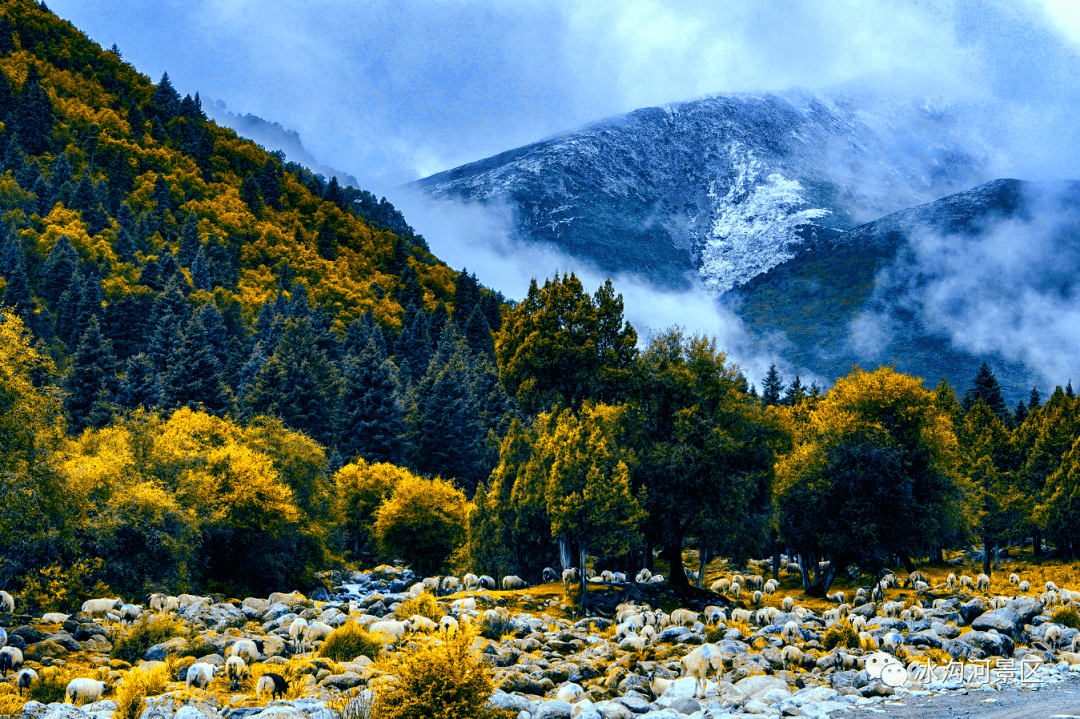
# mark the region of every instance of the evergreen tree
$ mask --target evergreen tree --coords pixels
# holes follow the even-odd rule
[[[79,258],[67,235],[62,235],[53,246],[42,269],[41,295],[51,304],[55,304],[70,285],[79,265]]]
[[[777,369],[775,364],[771,364],[768,372],[766,376],[763,380],[762,399],[765,405],[770,406],[774,406],[780,404],[781,394],[783,387],[783,380]]]
[[[783,404],[790,406],[797,406],[805,397],[804,388],[798,375],[795,378],[789,386],[783,400]]]
[[[467,321],[465,328],[465,336],[470,349],[474,353],[494,361],[494,341],[486,317],[481,308],[477,306],[473,310]]]
[[[134,264],[136,259],[135,256],[135,244],[130,230],[121,227],[118,233],[114,248],[117,255],[121,262]]]
[[[90,271],[82,276],[77,314],[74,328],[75,336],[81,337],[82,333],[86,330],[92,317],[104,314],[104,296],[100,280],[94,272]]]
[[[106,308],[102,331],[113,341],[114,351],[118,359],[122,361],[142,351],[148,340],[147,326],[153,312],[154,300],[149,294],[141,292],[129,292],[110,302]]]
[[[480,302],[480,292],[478,283],[474,275],[470,275],[467,269],[463,269],[455,280],[455,297],[454,319],[461,327],[472,315],[474,310]]]
[[[323,199],[336,205],[344,210],[346,203],[344,193],[338,181],[336,176],[331,178],[323,195]]]
[[[280,211],[282,207],[280,199],[282,192],[280,181],[278,165],[273,159],[269,159],[262,166],[257,177],[260,194],[266,204],[276,211]]]
[[[1036,386],[1033,386],[1029,396],[1028,407],[1029,411],[1033,411],[1041,406],[1041,396]]]
[[[55,335],[69,347],[74,347],[76,342],[81,335],[77,331],[81,291],[81,287],[76,275],[56,304]]]
[[[180,265],[190,267],[202,245],[199,233],[198,222],[197,218],[194,213],[190,213],[186,219],[181,232],[178,251],[179,254],[178,259]]]
[[[172,223],[173,200],[170,188],[162,173],[157,173],[152,198],[156,204],[149,214],[147,232],[151,235],[155,232],[165,233]]]
[[[417,381],[426,372],[430,358],[430,342],[428,334],[428,325],[426,316],[422,309],[416,304],[410,304],[406,311],[401,335],[395,345],[398,363],[405,374],[405,381],[409,383]]]
[[[424,305],[424,290],[415,271],[412,267],[407,265],[402,274],[402,286],[397,298],[400,305],[408,312],[409,308],[414,305],[422,309]]]
[[[449,314],[445,304],[440,302],[431,314],[428,320],[428,328],[427,333],[431,347],[438,347],[442,337],[444,330],[450,322]]]
[[[6,74],[0,74],[0,119],[7,118],[11,112],[13,112],[16,106],[16,99],[7,78]],[[0,54],[7,55],[13,47],[11,47],[11,28],[7,17],[0,19]]]
[[[977,400],[982,399],[999,419],[1004,422],[1008,422],[1010,418],[998,381],[988,364],[984,360],[973,381],[973,386],[965,394],[962,402],[965,412],[969,411],[974,405]]]
[[[249,173],[244,179],[240,191],[240,198],[250,209],[257,217],[262,207],[262,200],[259,194],[258,184],[254,176]]]
[[[389,359],[370,334],[359,356],[347,355],[343,364],[343,385],[338,433],[338,449],[344,457],[360,456],[371,462],[388,462],[400,465],[402,454],[402,440],[404,412],[396,366]]]
[[[87,414],[86,426],[91,428],[98,429],[104,428],[111,423],[119,408],[113,399],[113,394],[106,379],[102,378],[97,392]]]
[[[1075,394],[1071,384],[1071,378],[1065,388],[1065,396],[1070,399],[1073,399],[1075,396]]]
[[[178,346],[174,348],[173,355],[163,382],[163,405],[171,407],[186,406],[220,416],[228,412],[231,406],[231,394],[221,379],[221,362],[215,350],[217,344],[226,338],[213,335],[204,320],[211,312],[216,313],[216,309],[209,305],[202,310],[192,315],[186,326]],[[220,320],[216,324],[220,327]]]
[[[158,405],[159,389],[155,369],[149,358],[144,354],[140,353],[131,357],[127,361],[125,374],[120,383],[117,400],[121,408],[131,410],[142,408],[148,410]]]
[[[180,114],[181,102],[180,96],[173,86],[166,71],[159,82],[151,99],[151,106],[154,110],[155,116],[165,123]]]
[[[1019,427],[1024,421],[1028,414],[1028,409],[1023,400],[1019,400],[1013,416],[1013,425]]]
[[[159,292],[164,289],[164,285],[161,280],[160,268],[156,259],[149,259],[145,264],[140,271],[139,284]]]
[[[13,128],[18,133],[18,139],[26,153],[30,155],[40,155],[48,151],[52,142],[52,129],[55,118],[55,112],[51,100],[40,84],[40,79],[36,64],[30,62],[28,75],[23,85],[11,117]]]
[[[324,259],[332,261],[337,257],[337,241],[336,234],[328,221],[322,224],[318,232],[317,245],[318,254]]]
[[[16,314],[21,318],[27,327],[33,327],[32,319],[34,308],[29,279],[21,254],[16,261],[14,266],[5,277],[7,284],[5,290],[3,304],[14,309]]]
[[[192,283],[196,289],[209,291],[213,288],[212,277],[209,265],[203,248],[200,245],[190,265],[191,273]]]
[[[73,427],[78,431],[87,426],[92,406],[97,399],[102,388],[111,393],[115,385],[116,363],[112,350],[111,343],[102,336],[98,318],[96,314],[90,318],[86,331],[82,334],[72,359],[72,368],[67,384],[68,395],[67,406]]]
[[[181,346],[182,340],[181,333],[182,321],[167,308],[157,316],[153,324],[154,329],[146,353],[148,358],[157,374],[162,377],[166,376],[176,349]]]

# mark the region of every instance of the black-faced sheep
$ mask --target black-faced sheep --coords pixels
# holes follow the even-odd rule
[[[544,583],[548,583],[556,581],[558,575],[554,569],[550,567],[545,567],[542,572],[542,578]]]
[[[231,656],[225,662],[225,675],[230,681],[232,689],[235,690],[239,685],[241,681],[249,675],[249,671],[245,661],[240,656]]]
[[[270,694],[271,698],[276,698],[283,697],[288,690],[289,684],[283,677],[275,673],[269,673],[261,674],[256,686],[257,699],[260,700],[264,692]]]
[[[133,623],[141,616],[143,610],[142,606],[130,604],[123,604],[120,609],[120,617],[122,622]]]
[[[480,580],[478,576],[471,573],[464,574],[463,580],[464,588],[468,590],[476,588],[480,586]]]
[[[502,582],[502,586],[504,590],[518,590],[525,589],[529,586],[525,581],[515,575],[508,575],[503,577]]]
[[[189,667],[186,676],[186,687],[189,691],[193,685],[200,689],[205,689],[210,683],[215,675],[218,668],[212,664],[204,662],[198,662]]]
[[[497,586],[494,578],[488,575],[483,575],[479,577],[479,585],[481,589],[490,590],[495,590]]]
[[[29,689],[34,682],[38,681],[38,675],[36,671],[30,668],[24,668],[19,671],[16,679],[16,683],[21,697],[24,689]]]
[[[451,576],[445,576],[441,583],[441,590],[443,594],[452,594],[460,590],[461,586],[461,582],[457,577]]]
[[[105,682],[95,680],[87,678],[77,678],[71,680],[67,685],[65,693],[66,700],[78,705],[99,701],[107,686]]]
[[[6,646],[0,649],[0,675],[6,678],[7,674],[12,671],[17,671],[22,667],[23,661],[23,656],[21,650],[15,647]]]
[[[651,580],[652,576],[652,572],[646,568],[642,568],[636,575],[635,580],[638,583],[647,583]]]
[[[0,590],[0,612],[7,613],[13,613],[15,608],[14,598],[6,591]]]

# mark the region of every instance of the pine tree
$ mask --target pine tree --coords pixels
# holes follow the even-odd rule
[[[149,259],[141,269],[138,283],[151,289],[159,292],[164,289],[164,285],[161,280],[160,269],[159,265],[156,259]]]
[[[317,250],[319,255],[324,259],[332,261],[337,257],[337,241],[336,234],[331,227],[329,222],[324,222],[319,229],[317,241]]]
[[[444,330],[450,322],[450,318],[445,303],[440,302],[431,314],[428,320],[428,328],[427,332],[429,340],[431,346],[437,347],[442,337]]]
[[[98,318],[95,313],[90,319],[86,330],[81,337],[72,358],[72,369],[67,384],[68,393],[67,406],[73,427],[78,431],[87,426],[91,409],[103,386],[110,394],[115,385],[116,363],[110,342],[102,337]]]
[[[344,210],[346,202],[344,193],[338,181],[336,176],[331,178],[323,195],[323,199],[336,205]]]
[[[165,233],[171,225],[174,206],[170,188],[162,173],[157,173],[152,198],[156,204],[149,214],[147,231],[150,236],[155,232]]]
[[[106,379],[102,378],[97,392],[87,414],[85,426],[96,429],[100,429],[110,425],[119,408],[114,401],[112,392]]]
[[[401,463],[404,411],[396,369],[372,336],[368,336],[366,343],[359,356],[347,355],[343,365],[343,386],[338,433],[338,450],[348,459],[359,455],[370,462],[388,462],[396,464]]]
[[[212,277],[208,262],[203,248],[200,245],[190,265],[191,273],[192,283],[196,289],[209,291],[213,288]]]
[[[55,111],[48,95],[40,85],[40,79],[36,64],[30,62],[28,75],[23,85],[11,116],[13,128],[18,134],[19,141],[28,155],[40,155],[48,151],[52,142],[52,129],[55,118]]]
[[[280,211],[282,207],[280,199],[282,192],[280,181],[278,165],[273,159],[269,159],[262,166],[257,176],[260,194],[266,204],[276,211]]]
[[[402,333],[395,346],[398,364],[404,372],[407,363],[406,382],[415,382],[426,372],[430,358],[430,342],[428,334],[428,325],[426,315],[419,306],[412,304],[406,310]]]
[[[475,306],[465,325],[465,337],[471,351],[494,362],[494,341],[485,315],[480,307]]]
[[[198,222],[197,218],[194,213],[190,213],[186,219],[181,232],[178,251],[178,260],[180,265],[190,267],[202,245],[199,233]]]
[[[14,266],[5,277],[7,284],[5,290],[3,304],[14,309],[16,313],[24,322],[28,326],[32,326],[31,319],[34,309],[34,305],[31,292],[29,279],[21,253]]]
[[[152,325],[154,330],[147,348],[146,354],[156,373],[160,376],[167,376],[175,352],[182,342],[181,332],[182,322],[167,307],[163,312],[157,313]]]
[[[768,372],[766,376],[763,380],[762,399],[765,405],[770,406],[774,406],[780,404],[781,394],[783,387],[783,380],[777,369],[775,364],[771,364]]]
[[[258,184],[254,176],[249,173],[243,180],[240,191],[240,198],[250,209],[257,217],[263,205],[259,192]]]
[[[16,106],[16,98],[7,79],[6,74],[0,74],[0,118],[7,118],[11,112],[13,112]],[[7,55],[13,47],[9,47],[11,44],[11,27],[7,18],[0,19],[0,54]]]
[[[415,271],[412,267],[407,265],[402,274],[402,286],[397,298],[400,305],[408,312],[410,307],[414,305],[419,308],[423,309],[424,305],[424,290]]]
[[[1029,396],[1028,407],[1029,412],[1038,409],[1041,405],[1041,396],[1036,386],[1033,386]]]
[[[1008,422],[1010,418],[998,381],[988,364],[984,360],[973,381],[973,386],[965,394],[962,402],[965,412],[969,411],[978,399],[982,399],[996,416],[1004,422]]]
[[[155,116],[161,119],[165,123],[180,114],[181,100],[179,95],[173,86],[166,71],[162,77],[151,99],[151,106],[155,112]]]
[[[231,406],[231,394],[221,379],[221,362],[215,350],[217,345],[225,337],[214,337],[204,321],[211,311],[216,313],[216,309],[209,305],[201,311],[193,314],[186,326],[178,346],[174,348],[173,355],[162,385],[163,394],[162,405],[173,407],[186,406],[220,416],[228,412]]]
[[[142,408],[148,410],[158,405],[159,390],[155,369],[149,358],[144,354],[140,353],[129,358],[126,364],[126,371],[119,387],[117,401],[121,408],[131,410]]]
[[[150,295],[140,292],[131,292],[123,295],[109,303],[105,310],[105,317],[103,323],[103,331],[113,342],[114,351],[118,359],[122,361],[142,351],[148,340],[147,327],[153,313],[154,300]]]
[[[805,397],[805,392],[799,376],[797,374],[795,378],[789,386],[783,400],[783,404],[790,406],[797,406]]]
[[[1028,415],[1028,409],[1023,400],[1020,400],[1018,403],[1013,415],[1013,425],[1017,427],[1021,426]]]
[[[63,293],[67,290],[76,274],[79,263],[79,258],[67,235],[62,235],[53,246],[42,269],[41,295],[51,304],[55,304]]]
[[[463,269],[455,280],[455,297],[454,319],[461,327],[472,315],[474,310],[480,302],[480,292],[478,283],[474,275],[470,275],[467,269]]]
[[[1071,399],[1075,397],[1075,394],[1071,384],[1071,379],[1070,379],[1065,389],[1065,396]]]

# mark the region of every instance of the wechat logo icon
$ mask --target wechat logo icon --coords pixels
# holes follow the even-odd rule
[[[865,669],[871,679],[879,680],[890,687],[900,687],[908,678],[908,671],[897,658],[884,652],[876,652],[865,657]]]

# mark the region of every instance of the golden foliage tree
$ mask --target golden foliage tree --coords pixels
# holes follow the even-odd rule
[[[380,551],[389,556],[403,559],[416,571],[424,575],[437,574],[456,551],[466,543],[469,511],[468,503],[462,491],[450,483],[439,478],[427,479],[414,476],[405,476],[398,482],[389,499],[382,503],[376,512],[374,534]]]

